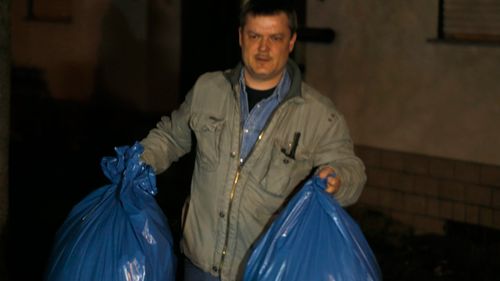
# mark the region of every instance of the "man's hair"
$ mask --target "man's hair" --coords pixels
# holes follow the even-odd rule
[[[288,24],[292,35],[297,32],[297,17],[296,12],[293,5],[292,0],[247,0],[243,5],[241,9],[240,14],[239,20],[240,28],[244,27],[246,23],[248,15],[254,16],[271,15],[275,15],[283,12],[287,15],[289,24]]]

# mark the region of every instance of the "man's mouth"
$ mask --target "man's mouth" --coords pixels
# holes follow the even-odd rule
[[[258,61],[263,62],[267,62],[271,60],[271,57],[264,55],[256,55],[255,58]]]

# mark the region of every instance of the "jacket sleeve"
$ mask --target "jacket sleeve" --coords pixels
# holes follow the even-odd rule
[[[163,116],[154,129],[150,130],[147,136],[141,142],[144,148],[144,152],[141,156],[141,160],[153,167],[157,175],[164,172],[171,164],[182,156],[190,151],[191,147],[191,130],[189,124],[191,113],[191,106],[193,91],[191,90],[187,95],[185,100],[178,109],[171,113],[171,117]]]
[[[325,121],[324,133],[320,140],[317,148],[315,152],[315,165],[320,169],[325,166],[331,166],[335,171],[337,176],[341,181],[341,186],[335,196],[341,206],[347,206],[356,202],[360,195],[366,181],[365,167],[363,163],[354,153],[353,145],[347,125],[342,115],[337,112],[332,112]]]

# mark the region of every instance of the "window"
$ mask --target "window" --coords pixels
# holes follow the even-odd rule
[[[462,41],[469,42],[481,42],[500,43],[500,0],[439,0],[438,33],[438,40]]]

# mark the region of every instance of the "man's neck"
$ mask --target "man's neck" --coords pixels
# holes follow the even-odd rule
[[[248,75],[246,69],[244,72],[245,85],[253,89],[263,91],[271,89],[276,87],[279,83],[282,78],[284,71],[280,75],[275,78],[268,80],[263,80],[253,79],[251,75]]]
[[[266,99],[272,95],[275,89],[276,88],[273,88],[265,90],[257,90],[247,86],[246,88],[248,104],[248,108],[249,112],[252,111],[253,107],[258,103],[263,100]]]

